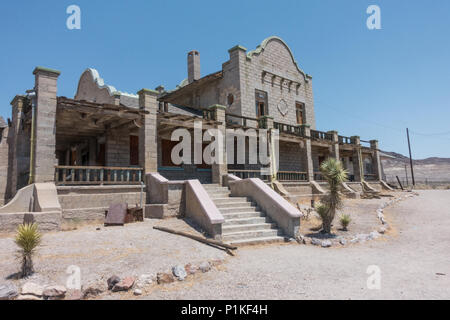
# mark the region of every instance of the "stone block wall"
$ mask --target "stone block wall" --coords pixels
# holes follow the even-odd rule
[[[8,145],[8,140],[7,142],[9,129],[7,126],[6,128],[0,128],[0,206],[4,205],[8,178],[8,154],[9,150]]]
[[[112,130],[106,133],[106,166],[120,167],[124,167],[129,166],[130,162],[130,136],[128,130]]]

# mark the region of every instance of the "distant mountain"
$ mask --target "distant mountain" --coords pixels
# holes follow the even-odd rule
[[[417,183],[434,182],[450,182],[450,158],[429,157],[425,159],[417,160],[413,160],[414,172],[415,179]],[[410,163],[408,157],[395,152],[387,152],[383,151],[383,153],[394,157],[396,158],[390,158],[382,161],[387,182],[396,181],[396,176],[399,176],[402,182],[406,180],[407,175],[409,183],[411,180]],[[406,171],[404,170],[406,165]]]

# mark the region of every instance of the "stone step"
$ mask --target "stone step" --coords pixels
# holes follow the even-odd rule
[[[216,206],[219,210],[223,209],[232,208],[249,208],[256,207],[256,203],[247,201],[243,202],[236,202],[231,199],[230,199],[228,203],[224,203],[218,204],[216,202]]]
[[[283,234],[277,229],[261,229],[263,230],[258,230],[244,231],[222,234],[222,238],[224,242],[225,241],[248,240],[252,238],[256,238],[269,237],[280,236]]]
[[[242,225],[263,223],[267,223],[271,220],[267,217],[262,216],[258,216],[256,217],[242,218],[226,219],[225,224],[224,222],[223,226],[236,225]]]
[[[244,212],[226,213],[222,213],[223,217],[224,217],[225,221],[227,221],[231,219],[238,219],[253,218],[264,217],[264,215],[263,213],[259,211],[254,211],[256,212]]]
[[[225,235],[234,233],[238,232],[251,231],[256,231],[267,230],[276,229],[276,224],[272,223],[259,223],[255,224],[247,224],[227,225],[222,227],[222,234]]]
[[[240,202],[245,203],[249,201],[248,198],[244,197],[225,197],[223,198],[214,198],[213,201],[216,205],[233,202],[233,203]]]
[[[226,198],[228,198],[230,194],[228,191],[228,193],[222,192],[218,193],[214,193],[210,194],[208,192],[208,196],[209,195],[211,199]]]
[[[281,236],[272,236],[270,237],[264,237],[245,239],[228,241],[227,243],[232,245],[241,246],[248,245],[265,244],[277,242],[284,242],[285,237]]]
[[[258,206],[253,206],[247,205],[249,206],[243,206],[227,208],[218,208],[219,210],[222,214],[233,213],[243,213],[260,211]]]

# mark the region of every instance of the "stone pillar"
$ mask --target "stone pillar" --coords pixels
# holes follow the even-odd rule
[[[360,137],[358,136],[352,136],[351,139],[354,148],[353,151],[353,157],[352,155],[353,163],[353,170],[354,178],[355,182],[359,182],[363,181],[364,178],[363,167],[361,149],[360,141]]]
[[[382,180],[382,176],[381,161],[380,156],[379,145],[377,140],[371,140],[370,142],[370,146],[373,151],[372,158],[372,166],[374,170],[373,174],[377,174],[376,175],[377,180]]]
[[[339,149],[339,139],[338,132],[336,131],[328,131],[327,133],[331,135],[332,135],[332,140],[333,144],[331,146],[330,153],[330,157],[337,159],[335,160],[340,160]]]
[[[151,173],[156,173],[158,169],[157,166],[157,123],[158,101],[157,102],[158,92],[150,89],[143,89],[138,92],[139,98],[139,109],[148,113],[143,115],[142,124],[139,130],[139,164],[144,170],[144,175]]]
[[[10,183],[7,192],[6,196],[8,199],[13,197],[17,190],[18,164],[17,146],[19,133],[20,129],[20,125],[22,120],[23,110],[24,101],[25,97],[17,94],[11,102],[12,110],[12,124],[10,129],[12,132],[10,133],[11,141],[10,139],[9,160],[9,177],[8,179]]]
[[[55,166],[57,162],[55,150],[56,140],[56,124],[57,94],[57,79],[60,74],[60,71],[40,67],[36,67],[33,73],[35,77],[36,107],[34,133],[34,143],[35,145],[33,155],[33,170],[30,169],[32,173],[32,182],[54,182],[55,170]]]
[[[216,129],[221,132],[222,144],[222,148],[221,152],[222,156],[218,159],[218,163],[212,163],[212,183],[217,183],[222,186],[223,182],[223,178],[228,174],[226,156],[227,158],[226,149],[226,118],[225,114],[226,110],[226,107],[221,105],[213,105],[208,108],[213,112],[213,119],[221,124],[216,125]]]
[[[314,172],[312,155],[312,151],[311,140],[308,138],[312,135],[310,135],[310,126],[306,124],[302,124],[304,125],[300,125],[300,128],[301,126],[305,137],[307,137],[304,142],[305,144],[304,152],[302,154],[302,162],[307,166],[303,169],[306,171],[306,177],[308,181],[314,181]]]
[[[120,105],[120,99],[121,95],[119,91],[118,93],[117,91],[113,93],[114,103],[116,105]]]
[[[89,166],[95,166],[97,165],[96,161],[97,157],[97,141],[95,138],[92,138],[88,139],[89,157],[88,164],[89,162]]]

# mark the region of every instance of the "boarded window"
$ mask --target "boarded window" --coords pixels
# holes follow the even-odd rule
[[[139,165],[139,138],[140,137],[131,135],[130,138],[130,165],[135,166]]]
[[[305,113],[305,105],[302,103],[296,102],[296,112],[297,124],[303,125],[301,124],[306,124]]]

